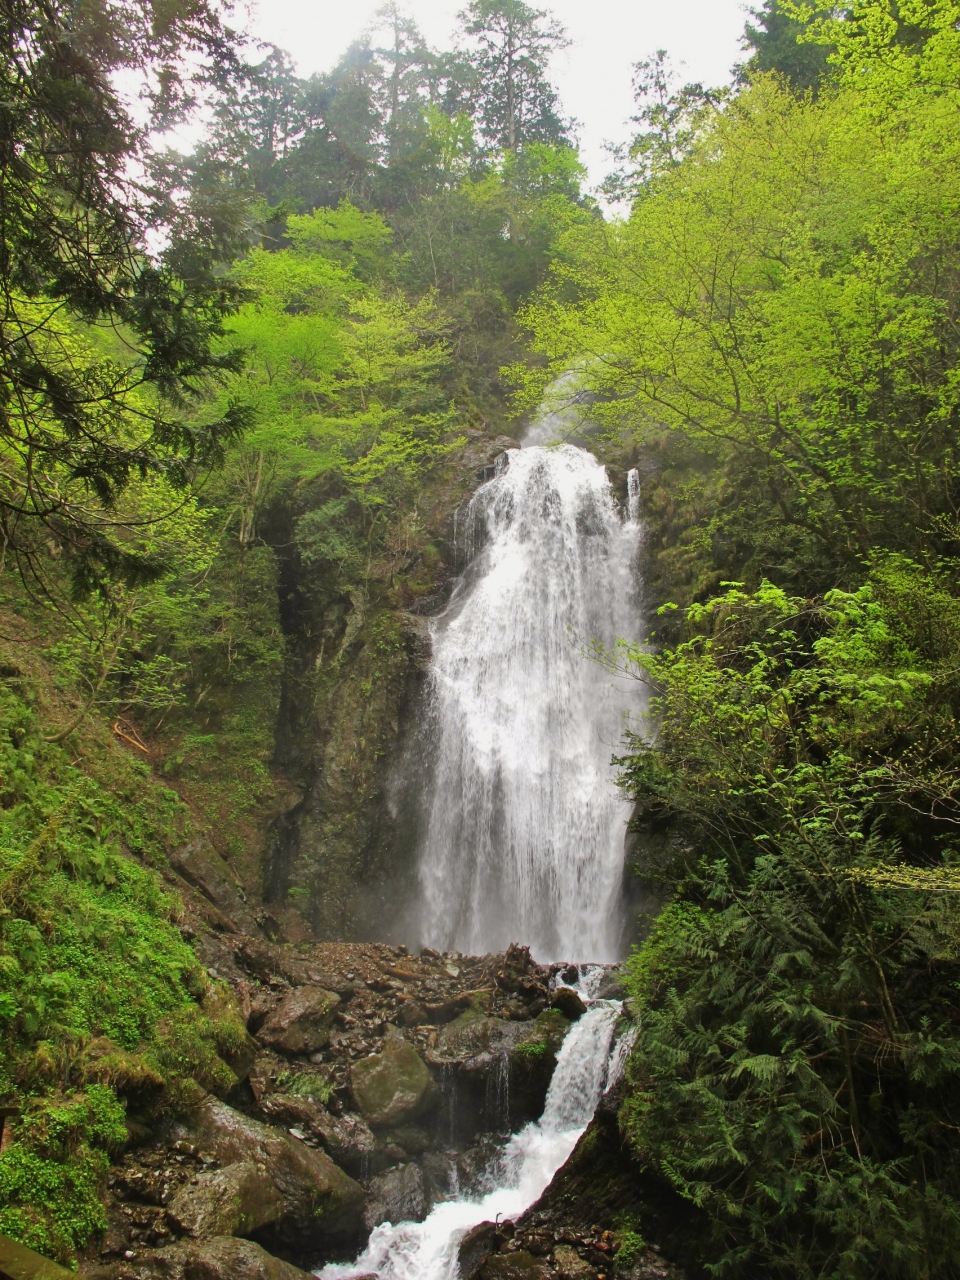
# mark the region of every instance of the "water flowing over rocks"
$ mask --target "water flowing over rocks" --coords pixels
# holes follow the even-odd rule
[[[634,571],[641,532],[635,509],[622,516],[605,469],[585,449],[562,445],[508,450],[498,461],[495,475],[477,491],[462,518],[460,535],[474,554],[445,612],[434,622],[425,737],[434,762],[420,860],[423,938],[433,946],[473,951],[503,948],[520,938],[541,958],[615,959],[621,951],[620,898],[628,807],[616,789],[611,757],[623,733],[623,713],[643,707],[642,687],[583,657],[583,649],[596,642],[608,646],[640,629]]]

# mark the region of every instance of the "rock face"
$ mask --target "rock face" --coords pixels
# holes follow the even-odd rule
[[[341,1000],[336,994],[314,986],[303,986],[296,989],[282,1001],[259,1028],[258,1037],[262,1042],[283,1053],[291,1055],[308,1054],[323,1048],[329,1041],[332,1024]]]
[[[409,1163],[390,1170],[370,1180],[367,1186],[367,1200],[364,1212],[364,1224],[368,1231],[385,1222],[422,1221],[426,1215],[427,1207],[423,1175],[418,1165]]]
[[[367,1122],[374,1128],[394,1127],[414,1118],[429,1109],[436,1100],[436,1089],[427,1066],[413,1047],[399,1034],[387,1036],[382,1053],[372,1055],[354,1064],[351,1070],[350,1081],[354,1100]]]
[[[252,1241],[228,1237],[220,1237],[199,1241],[183,1241],[164,1249],[151,1252],[137,1260],[135,1274],[138,1280],[313,1280],[307,1273],[273,1256]]]
[[[271,1227],[280,1238],[300,1243],[304,1248],[334,1241],[353,1241],[361,1230],[363,1189],[324,1154],[211,1098],[185,1118],[173,1123],[167,1140],[186,1142],[212,1154],[224,1167],[239,1162],[251,1162],[268,1170],[281,1204],[277,1215]]]
[[[202,1173],[179,1191],[169,1205],[168,1214],[175,1226],[191,1237],[208,1237],[234,1235],[248,1235],[280,1218],[283,1212],[283,1202],[265,1165],[242,1159],[221,1169]]]

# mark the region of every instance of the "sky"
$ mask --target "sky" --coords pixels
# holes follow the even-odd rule
[[[743,56],[739,44],[749,5],[742,0],[552,0],[539,0],[537,7],[549,8],[567,29],[572,46],[554,57],[553,72],[566,112],[580,121],[580,152],[595,186],[612,167],[603,150],[604,141],[624,141],[631,133],[626,123],[633,111],[631,83],[632,65],[662,47],[681,68],[684,81],[700,80],[713,86],[728,82],[731,66]],[[353,39],[365,29],[382,0],[250,0],[250,33],[290,52],[302,76],[329,69]],[[415,18],[429,44],[449,48],[458,12],[465,0],[408,0],[403,7]]]

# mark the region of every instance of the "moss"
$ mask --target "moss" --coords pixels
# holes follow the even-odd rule
[[[126,1139],[124,1111],[110,1087],[94,1084],[85,1091],[67,1096],[55,1095],[31,1100],[16,1127],[16,1138],[0,1156],[0,1231],[39,1251],[70,1264],[75,1250],[106,1225],[100,1196],[108,1167],[108,1152],[119,1149]]]
[[[294,1072],[283,1072],[277,1078],[277,1088],[279,1092],[319,1102],[324,1105],[328,1104],[335,1088],[328,1080],[316,1073]]]
[[[618,1267],[626,1268],[632,1266],[639,1261],[647,1246],[642,1236],[636,1230],[624,1229],[617,1232],[617,1248],[614,1256]]]
[[[515,1049],[515,1053],[522,1058],[535,1059],[541,1059],[546,1057],[550,1053],[550,1048],[546,1040],[529,1040],[518,1043]]]
[[[126,1141],[125,1106],[151,1111],[201,1088],[224,1093],[237,1079],[218,1055],[235,1047],[245,1030],[230,1010],[209,1018],[196,1005],[209,983],[176,925],[182,905],[165,891],[154,866],[164,863],[165,849],[183,840],[190,829],[183,804],[138,763],[129,760],[93,725],[68,748],[45,741],[42,709],[48,690],[10,665],[0,686],[0,1097],[11,1116],[12,1139],[0,1159],[0,1231],[65,1263],[104,1225],[101,1198],[108,1152]]]

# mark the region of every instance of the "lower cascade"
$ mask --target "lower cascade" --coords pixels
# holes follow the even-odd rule
[[[583,656],[584,646],[639,633],[638,607],[633,572],[640,537],[634,472],[624,519],[603,466],[587,450],[567,445],[512,449],[500,458],[495,476],[477,491],[462,523],[467,544],[479,544],[444,615],[435,622],[427,731],[434,763],[420,863],[423,941],[434,947],[481,955],[520,940],[540,959],[614,960],[621,951],[619,900],[628,809],[616,788],[611,760],[623,733],[623,713],[638,709],[639,687]]]
[[[622,1069],[626,1040],[614,1040],[620,1005],[617,1001],[591,1000],[591,990],[604,970],[585,968],[578,990],[588,1005],[587,1011],[571,1028],[560,1051],[541,1119],[526,1126],[508,1141],[485,1175],[486,1189],[475,1198],[456,1199],[438,1204],[422,1223],[384,1223],[374,1229],[364,1252],[351,1264],[329,1264],[316,1273],[324,1280],[338,1280],[375,1275],[381,1280],[457,1280],[459,1246],[467,1231],[481,1222],[516,1218],[538,1199],[573,1150],[589,1122],[605,1089],[611,1086]]]

